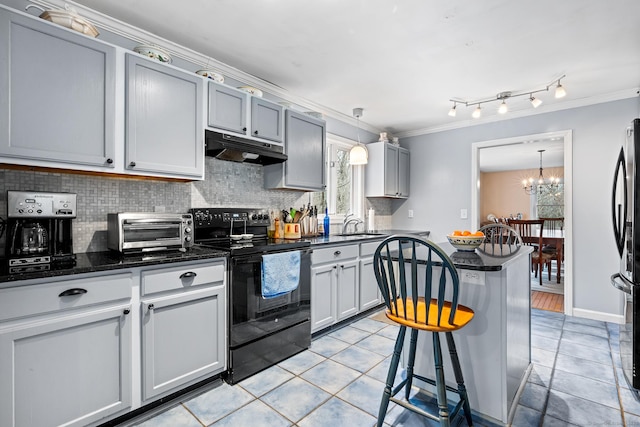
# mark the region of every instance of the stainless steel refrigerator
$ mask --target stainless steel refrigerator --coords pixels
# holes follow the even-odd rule
[[[621,258],[619,272],[611,276],[611,282],[614,287],[625,293],[625,324],[620,327],[620,354],[624,373],[629,385],[636,389],[640,389],[640,169],[636,163],[636,156],[640,154],[640,119],[635,119],[627,130],[625,145],[620,151],[615,169],[612,196],[612,211],[613,225],[617,248]]]

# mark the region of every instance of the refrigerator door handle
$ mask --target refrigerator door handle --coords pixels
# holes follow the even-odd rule
[[[625,239],[625,229],[627,225],[627,193],[628,189],[626,167],[624,152],[624,148],[621,148],[615,168],[612,193],[612,216],[615,240],[619,255],[622,256],[623,254]],[[620,178],[623,184],[622,195],[623,193],[623,204],[616,204],[617,200],[616,196],[618,191],[618,184]]]
[[[611,284],[616,288],[628,294],[631,294],[631,292],[633,284],[632,284],[625,279],[620,273],[617,273],[611,276]]]

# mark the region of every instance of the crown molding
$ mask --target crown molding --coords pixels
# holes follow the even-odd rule
[[[505,115],[494,115],[480,119],[470,119],[456,122],[450,124],[434,126],[406,132],[399,133],[393,135],[403,138],[435,133],[491,123],[518,118],[531,116],[597,104],[636,97],[640,95],[640,87],[636,87],[624,90],[596,96],[577,99],[555,104],[548,104],[536,109],[530,109],[511,112]]]
[[[203,68],[213,69],[230,78],[252,86],[299,107],[321,113],[325,116],[347,123],[355,127],[358,126],[357,119],[349,115],[294,94],[281,87],[264,80],[210,57],[122,21],[72,1],[58,0],[31,0],[31,2],[47,9],[65,9],[65,5],[71,6],[84,18],[96,26],[108,32],[125,38],[140,44],[154,44],[161,47],[173,57],[181,59]],[[360,128],[372,133],[380,133],[381,129],[360,120],[359,124]]]

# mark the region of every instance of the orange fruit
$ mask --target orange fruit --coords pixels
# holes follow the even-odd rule
[[[461,235],[464,236],[468,236],[472,233],[470,231],[466,230],[464,230]]]
[[[477,231],[471,234],[474,236],[484,236],[484,233],[481,231]]]
[[[454,230],[452,234],[452,236],[459,236],[463,235],[462,232],[463,231],[458,230]]]

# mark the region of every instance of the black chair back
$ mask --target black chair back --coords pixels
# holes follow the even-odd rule
[[[374,273],[388,311],[393,315],[416,323],[429,324],[430,310],[437,309],[437,323],[439,327],[445,302],[449,302],[451,307],[448,322],[453,324],[458,303],[459,281],[458,274],[449,256],[438,246],[430,241],[411,236],[391,236],[380,243],[374,254]],[[444,298],[450,288],[450,301]],[[420,313],[416,307],[424,307],[425,313]],[[419,303],[419,296],[424,296],[424,304]],[[437,305],[430,304],[432,299],[437,301]]]

